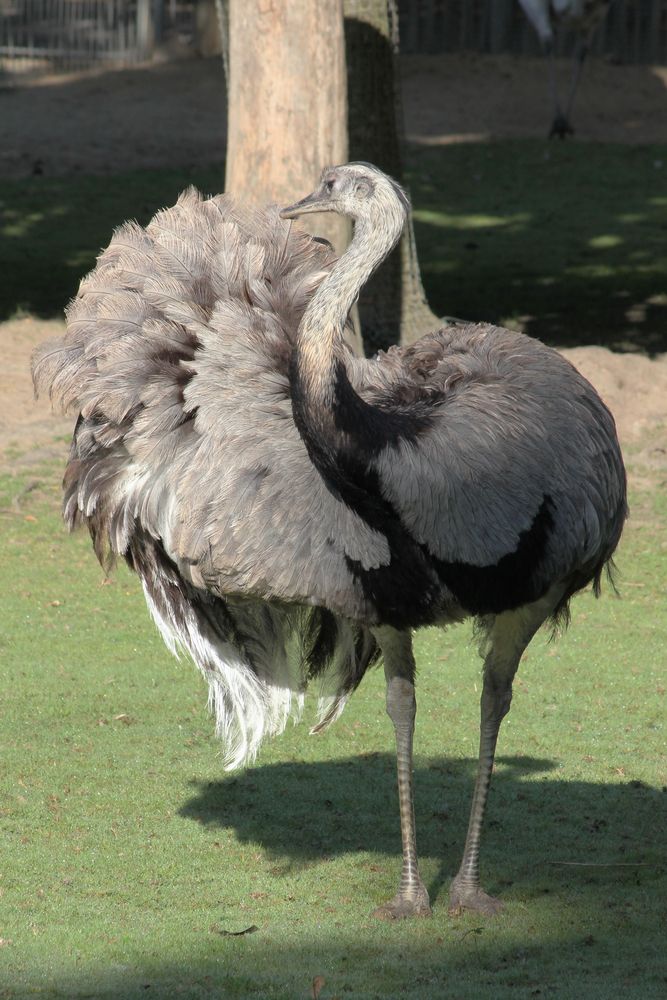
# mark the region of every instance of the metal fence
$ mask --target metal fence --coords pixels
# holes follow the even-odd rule
[[[401,51],[412,53],[437,53],[470,50],[487,53],[537,54],[541,51],[536,35],[516,0],[399,0]],[[667,0],[614,0],[607,17],[597,30],[592,47],[593,52],[626,63],[667,63]],[[564,54],[569,42],[566,32],[560,32],[556,41],[557,51]]]
[[[148,58],[166,29],[186,37],[192,34],[195,4],[190,0],[59,0],[0,0],[0,67],[17,72],[49,69],[58,71],[89,67],[103,62],[124,66]]]
[[[26,70],[82,68],[100,63],[128,65],[148,57],[164,34],[177,35],[183,41],[192,43],[198,12],[205,0],[0,0],[0,69]],[[489,53],[538,54],[540,45],[516,0],[399,0],[401,51],[409,53],[440,53],[467,50]],[[667,63],[667,0],[614,0],[608,16],[597,32],[592,50],[623,62]],[[563,51],[568,39],[561,34],[557,43]],[[313,0],[323,4],[329,0]]]

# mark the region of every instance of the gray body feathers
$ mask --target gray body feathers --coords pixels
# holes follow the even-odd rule
[[[185,647],[208,679],[219,728],[228,745],[230,767],[253,757],[264,734],[279,731],[313,679],[321,685],[321,723],[333,719],[378,653],[371,629],[384,623],[400,628],[492,615],[540,598],[558,583],[563,611],[571,593],[598,577],[617,544],[625,514],[625,479],[612,418],[590,385],[557,353],[529,338],[493,327],[468,325],[443,329],[413,345],[365,362],[337,347],[338,381],[334,384],[329,438],[304,428],[294,361],[297,332],[308,306],[336,263],[329,250],[280,219],[277,212],[242,209],[226,196],[204,200],[192,189],[143,229],[131,223],[119,228],[70,307],[65,339],[43,346],[34,360],[35,385],[79,415],[65,480],[66,523],[87,522],[101,561],[120,555],[140,574],[150,609],[169,645]],[[359,428],[345,425],[350,411]]]

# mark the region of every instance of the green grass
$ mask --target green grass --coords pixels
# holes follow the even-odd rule
[[[636,493],[619,560],[622,599],[584,595],[574,601],[572,627],[556,644],[538,636],[521,667],[511,714],[503,728],[483,847],[483,883],[508,904],[496,921],[446,916],[447,885],[460,860],[474,772],[480,673],[468,626],[418,635],[419,705],[416,745],[416,808],[422,869],[435,906],[433,920],[392,926],[370,920],[369,911],[395,891],[401,861],[392,740],[379,671],[366,679],[337,725],[317,739],[302,724],[265,747],[255,768],[225,775],[207,711],[205,685],[191,665],[171,659],[149,620],[137,580],[121,568],[109,583],[96,565],[86,535],[65,536],[58,515],[60,466],[29,473],[17,462],[17,474],[0,481],[0,664],[2,703],[0,790],[0,997],[212,997],[286,1000],[308,997],[314,976],[327,978],[320,1000],[348,997],[358,1000],[521,1000],[527,998],[652,1000],[667,992],[665,843],[667,752],[664,726],[667,550],[667,497],[659,488]],[[411,150],[410,172],[424,280],[433,306],[440,313],[510,323],[555,344],[596,343],[651,353],[667,349],[664,168],[667,147],[620,147],[518,141]],[[3,280],[0,284],[0,318],[27,312],[57,316],[115,226],[130,216],[144,222],[188,183],[218,191],[223,171],[214,167],[192,171],[155,171],[101,178],[32,178],[0,187]],[[226,936],[255,925],[253,934]]]
[[[32,177],[24,180],[3,180],[0,184],[0,240],[4,281],[0,285],[0,320],[26,314],[44,317],[60,317],[65,305],[76,292],[81,277],[94,266],[96,257],[109,241],[114,228],[130,217],[145,225],[158,209],[173,203],[185,187],[194,183],[206,192],[218,192],[223,188],[225,170],[220,166],[209,166],[194,170],[147,170],[109,176],[68,176],[57,178]]]
[[[393,926],[374,922],[368,913],[396,889],[400,857],[391,728],[384,711],[381,673],[367,677],[340,721],[321,738],[309,738],[303,724],[266,746],[255,768],[225,775],[206,709],[204,684],[192,667],[169,656],[149,621],[137,580],[122,569],[106,582],[84,534],[66,537],[59,520],[59,467],[0,481],[2,728],[0,926],[0,997],[212,997],[284,1000],[307,997],[315,975],[326,977],[321,1000],[452,997],[456,1000],[659,998],[667,989],[665,842],[667,760],[664,719],[667,619],[664,608],[667,508],[664,493],[639,493],[618,561],[623,598],[582,596],[574,602],[571,630],[556,643],[535,639],[520,672],[512,711],[503,729],[483,848],[483,880],[508,905],[497,920],[447,917],[447,885],[460,859],[473,774],[480,675],[468,628],[423,632],[417,639],[419,709],[416,743],[416,808],[423,872],[435,905],[433,919]],[[256,933],[225,936],[254,925]]]
[[[515,140],[502,142],[452,145],[440,149],[412,147],[410,175],[424,283],[431,304],[438,313],[509,325],[557,346],[598,343],[616,350],[667,351],[667,229],[665,177],[667,173],[667,145],[635,147],[588,143],[549,143],[542,140]]]
[[[436,313],[507,324],[558,345],[601,343],[618,350],[667,351],[667,225],[665,184],[667,145],[637,147],[573,142],[552,144],[538,139],[409,148],[408,176],[416,212],[416,229],[425,286]],[[0,285],[0,319],[28,312],[41,316],[59,316],[101,248],[108,243],[113,228],[129,217],[145,223],[157,209],[174,201],[179,191],[192,182],[205,191],[220,191],[224,169],[218,166],[187,170],[143,171],[107,177],[32,178],[3,182],[0,188],[0,237],[4,281]]]

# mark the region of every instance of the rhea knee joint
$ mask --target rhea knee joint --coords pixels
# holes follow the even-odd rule
[[[416,703],[414,685],[406,679],[401,677],[393,677],[387,682],[386,705],[387,713],[395,725],[407,722],[413,723],[416,713]]]

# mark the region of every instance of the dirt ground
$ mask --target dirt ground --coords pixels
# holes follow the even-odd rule
[[[0,90],[0,177],[122,171],[135,168],[220,162],[224,151],[224,89],[219,59],[181,59],[131,70],[52,77]],[[405,57],[402,64],[404,109],[409,141],[434,144],[520,136],[544,136],[550,121],[546,67],[542,60],[470,55],[439,57]],[[632,452],[644,478],[648,475],[653,484],[667,483],[667,355],[652,361],[640,356],[616,355],[600,347],[581,347],[564,352],[597,388],[615,415],[623,444]],[[593,61],[587,66],[575,112],[576,140],[633,143],[667,142],[667,68],[614,66],[603,61]],[[66,443],[52,444],[55,433],[64,437],[71,432],[72,420],[53,416],[48,400],[34,401],[28,371],[30,354],[37,343],[62,331],[62,323],[28,318],[3,323],[4,365],[0,375],[0,451],[5,469],[66,451]],[[566,83],[570,67],[564,63],[560,71]]]
[[[27,176],[36,170],[48,175],[78,172],[112,173],[137,167],[174,166],[220,162],[224,155],[225,131],[224,77],[220,60],[187,58],[114,72],[101,71],[38,78],[26,85],[0,88],[0,177]],[[550,121],[547,66],[543,59],[469,54],[402,57],[403,101],[409,141],[432,144],[499,138],[546,135]],[[593,59],[585,68],[574,114],[577,139],[621,143],[667,142],[667,67],[620,66]],[[569,61],[560,61],[558,72],[565,93],[570,73]]]

